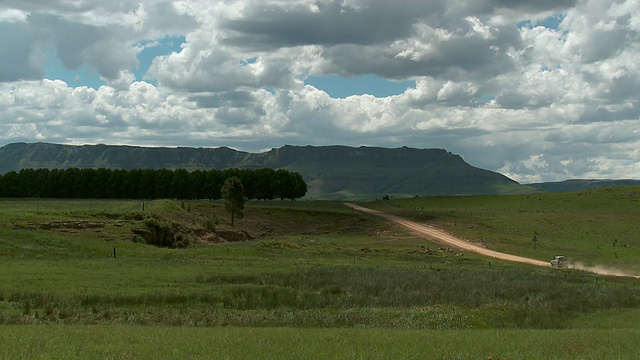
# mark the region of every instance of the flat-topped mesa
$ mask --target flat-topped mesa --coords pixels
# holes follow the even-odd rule
[[[28,168],[73,168],[150,169],[185,169],[189,171],[199,170],[236,168],[253,169],[263,168],[284,169],[300,173],[308,185],[307,197],[321,199],[371,199],[385,196],[400,197],[448,195],[524,193],[533,191],[500,174],[471,166],[459,156],[442,149],[431,149],[331,146],[296,146],[288,145],[260,153],[251,153],[228,148],[156,147],[121,146],[100,144],[79,146],[42,143],[14,143],[0,148],[0,174]]]

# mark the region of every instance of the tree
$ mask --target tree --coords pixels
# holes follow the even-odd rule
[[[282,200],[287,199],[293,200],[304,196],[307,191],[307,187],[306,183],[300,174],[296,172],[290,172],[284,169],[280,169],[275,171],[272,182],[272,186],[274,190],[274,195]]]
[[[178,169],[174,171],[174,177],[171,186],[175,198],[180,199],[188,199],[190,190],[189,187],[189,172],[184,169]]]
[[[290,174],[293,184],[291,190],[289,199],[292,200],[296,198],[300,198],[305,196],[308,189],[306,183],[300,173],[295,172]]]
[[[221,171],[213,169],[206,171],[205,182],[205,186],[204,190],[205,194],[205,197],[211,200],[217,200],[222,198],[221,191],[222,186],[223,182],[221,175]]]
[[[173,181],[174,175],[174,171],[167,169],[158,169],[158,174],[156,178],[156,182],[154,185],[154,198],[159,199],[167,199],[172,197],[171,188]]]
[[[234,227],[234,218],[237,216],[240,220],[243,216],[243,212],[245,199],[243,185],[240,179],[234,175],[226,179],[221,190],[224,201],[224,209],[231,214],[231,226]]]
[[[205,171],[199,170],[190,172],[185,169],[172,170],[166,169],[137,169],[129,170],[100,168],[96,169],[66,168],[68,169],[23,169],[19,172],[13,171],[0,176],[0,197],[90,198],[118,198],[141,199],[175,198],[180,199],[195,199],[208,198],[214,200],[223,198],[222,190],[225,179],[236,177],[242,185],[242,196],[245,201],[249,199],[268,200],[276,198],[293,200],[305,196],[308,187],[300,174],[282,169],[276,170],[265,168],[257,170],[242,169],[210,170]],[[237,210],[233,215],[240,215]]]
[[[255,181],[256,181],[255,188],[256,189],[255,198],[259,200],[272,200],[274,197],[273,191],[272,189],[273,185],[272,183],[274,178],[275,170],[268,168],[261,168],[263,169],[256,170],[257,174]]]

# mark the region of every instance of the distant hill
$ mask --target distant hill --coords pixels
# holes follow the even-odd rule
[[[241,168],[253,169],[265,167],[299,172],[308,184],[307,197],[326,199],[371,199],[388,195],[394,197],[477,194],[506,194],[535,192],[539,190],[518,183],[500,174],[471,166],[460,157],[441,149],[390,148],[331,146],[286,146],[261,153],[249,153],[226,148],[157,148],[126,146],[98,145],[75,146],[43,143],[13,143],[0,148],[0,174],[27,168],[100,168],[127,169],[144,168],[157,169],[161,168],[174,169],[183,168],[187,170]]]
[[[527,184],[528,186],[547,192],[561,192],[576,191],[606,187],[612,187],[634,185],[640,185],[640,180],[634,180],[626,179],[620,180],[598,179],[592,179],[588,180],[582,179],[574,179],[560,182],[551,182]]]

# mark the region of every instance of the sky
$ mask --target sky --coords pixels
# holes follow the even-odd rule
[[[441,148],[458,155],[473,166],[501,173],[521,183],[583,179],[640,179],[640,0],[246,0],[242,1],[88,0],[0,0],[0,146],[16,142],[45,142],[77,145],[100,144],[175,147],[230,147],[241,151],[260,152],[286,145],[337,145],[386,147]]]

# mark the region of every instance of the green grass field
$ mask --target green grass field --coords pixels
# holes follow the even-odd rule
[[[221,204],[203,201],[85,201],[30,199],[0,201],[0,358],[346,358],[523,359],[556,358],[561,359],[634,358],[640,349],[637,339],[640,331],[640,279],[606,276],[575,270],[558,270],[507,263],[445,248],[393,226],[380,219],[352,211],[341,203],[308,201],[258,202],[247,204],[244,218],[235,225],[256,239],[238,242],[207,241],[207,229],[231,230]],[[364,204],[416,220],[434,223],[461,236],[497,250],[548,260],[559,252],[586,264],[619,268],[637,274],[640,270],[639,188],[627,187],[566,194],[425,198],[385,201]],[[159,248],[135,241],[132,230],[143,228],[147,217],[170,223],[192,242],[187,249]],[[540,240],[534,252],[531,240],[534,232]]]
[[[290,328],[184,327],[96,326],[4,326],[0,332],[0,353],[4,358],[21,359],[216,359],[524,359],[633,359],[637,354],[637,339],[640,334],[638,330],[557,330],[551,331],[529,330],[406,330],[335,328],[330,329],[314,328],[296,329]]]
[[[407,217],[417,221],[432,223],[459,236],[487,246],[492,249],[548,261],[560,254],[568,256],[573,263],[580,263],[587,266],[599,266],[622,270],[640,276],[640,192],[640,187],[619,187],[575,192],[535,195],[447,197],[419,198],[369,203],[370,207]],[[534,234],[538,240],[534,251],[533,240]]]

